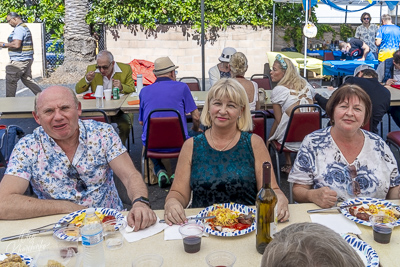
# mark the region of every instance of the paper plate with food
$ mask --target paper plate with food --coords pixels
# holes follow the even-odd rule
[[[342,235],[342,236],[349,245],[355,250],[362,260],[365,266],[368,267],[378,267],[379,265],[379,258],[377,252],[369,245],[365,242],[353,236],[349,235],[345,234],[347,235]]]
[[[362,197],[358,197],[360,198],[350,199],[344,202],[343,202],[342,206],[357,204],[362,204],[348,208],[340,209],[340,210],[344,216],[353,221],[357,223],[362,224],[367,226],[371,226],[371,223],[369,221],[370,216],[376,214],[386,214],[396,219],[396,223],[395,221],[394,226],[400,225],[400,211],[399,207],[395,206],[392,202],[380,199],[374,198]]]
[[[70,225],[78,227],[82,227],[83,221],[86,215],[86,209],[76,211],[69,214],[65,216],[58,221],[59,224],[63,224],[68,223],[68,227]],[[97,208],[95,209],[95,213],[99,218],[102,222],[104,222],[110,220],[124,220],[124,216],[121,213],[114,209],[106,208]],[[77,239],[77,238],[81,239],[78,237],[76,235],[72,230],[70,234],[65,234],[61,233],[57,235],[57,237],[64,240],[68,240],[72,241]],[[115,228],[118,229],[118,222]]]
[[[34,259],[29,256],[25,255],[16,253],[0,253],[0,266],[19,266],[23,267],[24,266],[31,266],[31,264],[33,260]]]
[[[237,236],[246,234],[251,232],[255,230],[256,226],[255,222],[256,210],[247,206],[241,204],[227,203],[222,204],[215,204],[204,209],[197,215],[198,217],[211,216],[217,216],[214,218],[205,220],[205,232],[213,235],[220,236]]]

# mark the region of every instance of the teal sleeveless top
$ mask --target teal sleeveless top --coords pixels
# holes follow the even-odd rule
[[[237,144],[229,150],[225,151],[218,151],[212,148],[208,143],[204,134],[194,137],[190,185],[193,192],[192,208],[205,207],[218,203],[228,203],[232,202],[240,204],[251,205],[255,205],[255,201],[257,192],[257,187],[255,171],[255,161],[251,143],[251,133],[245,132],[241,132],[241,136]]]

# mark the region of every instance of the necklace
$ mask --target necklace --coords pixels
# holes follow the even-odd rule
[[[223,151],[232,143],[236,136],[236,132],[234,136],[231,140],[226,146],[221,149],[218,149],[216,146],[211,133],[212,133],[212,127],[210,130],[210,137],[213,144],[214,149],[215,149],[221,152]]]

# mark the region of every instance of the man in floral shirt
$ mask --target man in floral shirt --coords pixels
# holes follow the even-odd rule
[[[0,186],[0,219],[20,219],[64,213],[68,213],[88,207],[103,207],[121,210],[122,204],[117,192],[113,179],[113,170],[126,187],[129,197],[134,201],[128,217],[128,224],[137,230],[145,228],[155,223],[156,216],[149,206],[147,198],[148,192],[139,172],[135,168],[126,150],[111,125],[90,120],[82,121],[78,119],[81,114],[81,105],[72,90],[59,86],[52,86],[45,90],[36,97],[33,115],[36,121],[41,127],[36,128],[32,134],[25,137],[16,145],[10,159],[9,164]],[[30,182],[39,199],[23,195]]]

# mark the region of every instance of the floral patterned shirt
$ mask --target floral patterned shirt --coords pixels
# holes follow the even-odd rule
[[[68,200],[81,205],[89,207],[98,207],[113,208],[118,210],[122,210],[122,202],[119,197],[113,178],[113,172],[108,163],[125,152],[126,150],[118,136],[111,125],[91,120],[87,120],[83,121],[79,120],[79,144],[73,159],[72,164],[78,172],[80,177],[86,184],[88,188],[81,192],[76,191],[77,178],[67,176],[68,171],[71,167],[71,163],[65,153],[49,135],[44,131],[43,127],[39,127],[34,130],[32,134],[26,136],[19,141],[13,151],[6,172],[6,174],[20,177],[27,180],[32,184],[33,190],[39,199],[51,199]]]
[[[303,141],[288,179],[289,183],[290,182],[306,185],[311,185],[316,189],[327,186],[336,191],[339,199],[345,200],[349,198],[355,198],[351,184],[352,180],[349,165],[355,166],[357,175],[354,179],[360,184],[361,192],[359,196],[380,198],[385,199],[389,189],[400,184],[400,177],[398,172],[397,163],[393,154],[390,149],[378,135],[367,131],[362,130],[364,137],[364,146],[354,162],[348,163],[333,139],[330,132],[331,126],[309,134]]]
[[[364,42],[369,46],[370,50],[370,52],[375,52],[377,51],[377,47],[375,44],[375,38],[379,28],[378,27],[376,24],[370,24],[369,28],[365,27],[362,23],[362,25],[358,26],[356,30],[355,37],[356,38],[358,38]]]

